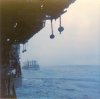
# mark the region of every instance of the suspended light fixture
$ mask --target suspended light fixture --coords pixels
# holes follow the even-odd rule
[[[16,28],[18,25],[18,23],[16,22],[13,27]]]
[[[44,6],[45,0],[42,0],[41,3],[40,8],[41,6],[41,10],[42,10]]]
[[[60,17],[60,22],[58,30],[60,33],[60,35],[63,30],[64,32],[64,27],[61,26],[61,15]]]
[[[10,40],[10,38],[7,38],[6,41],[9,42]]]

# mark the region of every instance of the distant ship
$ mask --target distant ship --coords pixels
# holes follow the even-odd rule
[[[30,61],[24,62],[24,67],[23,65],[22,69],[26,69],[29,70],[27,69],[35,70],[39,70],[40,68],[40,67],[37,61],[35,60]]]

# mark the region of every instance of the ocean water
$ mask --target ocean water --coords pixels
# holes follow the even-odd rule
[[[22,70],[23,73],[22,78],[22,85],[16,89],[17,99],[100,99],[100,66],[88,66],[85,65],[81,66],[58,66],[44,67],[40,67],[40,70],[37,71],[33,70]]]

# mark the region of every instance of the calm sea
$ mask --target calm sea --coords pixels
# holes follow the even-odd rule
[[[90,66],[83,65],[79,66],[57,66],[45,67],[41,67],[40,70],[37,71],[33,70],[22,70],[23,74],[22,79],[22,84],[21,86],[17,88],[17,98],[20,99],[100,99],[100,66]]]

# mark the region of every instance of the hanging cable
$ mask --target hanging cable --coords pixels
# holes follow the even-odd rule
[[[26,43],[24,43],[23,46],[23,50],[22,51],[23,53],[27,51],[26,48]]]
[[[23,48],[22,52],[24,53],[24,45],[23,43]]]
[[[53,29],[52,18],[51,21],[51,30],[52,34],[50,36],[51,39],[54,39],[55,37],[55,35],[53,33]]]
[[[61,33],[64,29],[65,28],[61,26],[61,15],[59,20],[60,22],[59,21],[59,26],[58,30],[60,33],[61,35]]]

